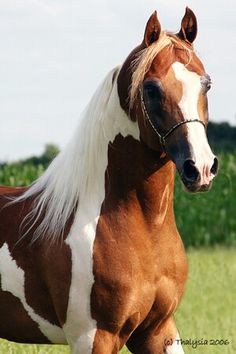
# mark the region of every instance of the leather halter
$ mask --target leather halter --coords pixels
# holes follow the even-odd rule
[[[139,89],[141,101],[142,108],[146,118],[154,131],[158,137],[164,152],[166,151],[166,138],[170,135],[179,127],[185,124],[190,123],[196,122],[201,123],[206,129],[206,127],[203,121],[199,119],[184,119],[184,120],[179,122],[174,125],[163,135],[159,132],[155,126],[150,118],[148,113],[146,107],[143,96],[143,92],[140,86]]]

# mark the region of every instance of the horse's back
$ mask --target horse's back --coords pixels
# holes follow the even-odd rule
[[[26,187],[18,187],[0,186],[0,245],[7,240],[13,239],[18,237],[19,226],[22,220],[22,216],[25,212],[24,203],[22,202],[14,202],[14,199],[22,195],[26,189]]]
[[[12,196],[18,196],[26,190],[26,187],[16,187],[4,186],[0,185],[0,199],[1,197]]]

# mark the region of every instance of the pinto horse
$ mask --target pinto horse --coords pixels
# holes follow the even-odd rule
[[[187,276],[187,263],[183,245],[175,223],[173,207],[174,176],[176,167],[186,190],[192,192],[208,190],[217,171],[217,159],[211,151],[206,136],[206,130],[208,119],[207,92],[212,84],[192,46],[197,33],[197,22],[194,14],[188,7],[181,23],[181,30],[176,34],[162,31],[156,12],[148,19],[142,43],[133,50],[122,66],[111,71],[94,95],[85,111],[75,135],[65,150],[60,153],[40,178],[29,188],[0,187],[0,272],[1,276],[0,305],[0,337],[18,342],[39,343],[68,343],[73,354],[116,354],[125,344],[133,354],[183,354],[173,316],[182,297]]]

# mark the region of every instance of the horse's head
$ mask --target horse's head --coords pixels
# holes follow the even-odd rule
[[[194,51],[192,46],[197,34],[197,23],[195,15],[190,9],[186,8],[186,12],[182,20],[180,30],[176,35],[162,31],[155,11],[147,23],[142,44],[135,49],[129,56],[122,67],[118,79],[118,89],[121,105],[133,121],[137,119],[140,130],[140,137],[148,147],[159,152],[161,157],[167,154],[176,165],[182,180],[187,190],[192,192],[208,190],[217,172],[218,166],[218,160],[213,154],[207,140],[206,131],[208,120],[208,113],[207,92],[211,86],[211,80],[202,63]]]

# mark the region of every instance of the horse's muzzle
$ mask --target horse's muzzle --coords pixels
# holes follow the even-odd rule
[[[183,162],[182,166],[177,163],[177,168],[178,170],[185,188],[189,192],[201,192],[208,191],[212,184],[214,178],[217,174],[218,170],[218,161],[217,157],[213,156],[212,161],[208,161],[208,163],[203,164],[199,166],[193,160],[189,158]]]

